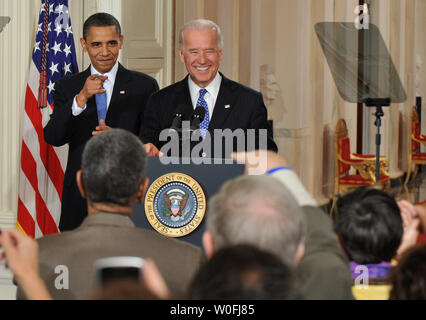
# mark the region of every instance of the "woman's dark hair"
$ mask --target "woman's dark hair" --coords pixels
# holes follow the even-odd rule
[[[341,244],[349,259],[359,264],[373,264],[391,260],[395,255],[402,239],[403,227],[400,210],[395,199],[384,191],[365,187],[361,187],[350,193],[346,194],[339,199],[337,203],[337,212],[334,218],[334,229],[339,238]]]

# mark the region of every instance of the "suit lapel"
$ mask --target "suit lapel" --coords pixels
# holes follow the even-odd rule
[[[188,81],[188,76],[178,83],[177,84],[175,92],[176,98],[176,103],[175,108],[176,110],[178,106],[182,105],[185,107],[185,111],[183,119],[186,120],[190,120],[192,116],[194,110],[189,90]]]
[[[131,77],[129,72],[126,72],[126,69],[120,64],[119,64],[115,81],[111,98],[109,106],[107,111],[106,120],[107,125],[115,125],[111,123],[112,119],[118,119],[117,115],[120,111],[120,107],[119,98],[124,91],[124,95],[126,94],[127,84],[131,79],[129,78]]]
[[[222,75],[222,79],[220,88],[209,126],[209,131],[218,128],[222,128],[222,125],[225,121],[232,111],[236,97],[236,95],[232,93],[236,88],[233,82],[228,79]]]

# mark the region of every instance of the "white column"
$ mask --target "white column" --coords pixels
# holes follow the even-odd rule
[[[0,132],[0,220],[0,229],[15,228],[18,196],[20,165],[21,131],[21,121],[24,109],[25,95],[29,68],[40,6],[40,0],[0,0],[0,11],[2,16],[8,16],[12,19],[0,35]],[[12,285],[10,272],[0,265],[0,299],[14,299],[16,288]]]

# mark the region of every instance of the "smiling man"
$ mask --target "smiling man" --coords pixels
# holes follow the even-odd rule
[[[91,137],[111,128],[123,128],[139,136],[144,109],[149,96],[159,88],[155,79],[147,75],[125,69],[118,61],[119,52],[122,48],[124,39],[119,22],[112,16],[106,13],[96,13],[86,20],[83,27],[83,37],[80,41],[84,52],[88,54],[92,65],[82,73],[63,78],[55,83],[54,94],[54,110],[44,130],[45,141],[54,146],[61,146],[68,143],[69,147],[68,161],[63,184],[61,216],[59,227],[60,231],[72,230],[79,226],[87,214],[86,202],[81,196],[77,188],[75,176],[81,165],[81,157],[85,144]]]
[[[144,143],[151,144],[160,150],[167,142],[159,140],[162,130],[170,128],[177,112],[183,114],[182,119],[190,121],[196,107],[200,106],[205,109],[205,116],[199,128],[209,132],[211,139],[211,147],[216,143],[213,141],[215,129],[230,129],[233,133],[237,130],[245,134],[245,144],[232,143],[234,151],[244,151],[249,150],[251,145],[255,149],[263,148],[277,151],[277,147],[272,137],[272,131],[267,120],[267,111],[261,93],[228,79],[218,71],[223,53],[223,40],[220,27],[212,21],[201,19],[188,22],[181,30],[179,41],[179,56],[189,75],[183,80],[163,89],[152,95],[147,105],[140,137]],[[224,154],[223,149],[219,150],[207,149],[209,157],[226,158],[231,154]],[[265,143],[259,143],[260,132],[263,128]],[[254,129],[255,135],[251,137],[254,141],[249,141],[251,135],[247,135],[248,129]]]

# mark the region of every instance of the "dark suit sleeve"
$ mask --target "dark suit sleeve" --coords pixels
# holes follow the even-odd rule
[[[76,126],[73,125],[74,119],[75,118],[72,114],[72,106],[74,98],[74,95],[70,94],[63,86],[61,81],[58,81],[55,85],[54,95],[53,93],[54,108],[53,112],[48,123],[44,128],[44,136],[46,142],[54,146],[61,146],[69,142],[75,131]]]
[[[143,143],[150,143],[154,144],[157,148],[161,147],[160,143],[159,138],[160,133],[163,128],[161,126],[161,119],[162,115],[160,112],[160,99],[158,94],[152,94],[148,100],[146,105],[140,132],[140,138]]]
[[[267,116],[267,110],[263,100],[263,97],[261,93],[258,93],[254,102],[253,112],[250,119],[250,128],[252,129],[261,130],[259,129],[267,130],[267,144],[266,149],[277,152],[278,150],[277,146],[273,140],[272,129],[268,121]],[[256,149],[265,149],[265,146],[259,146],[259,132],[257,132],[256,137]]]

